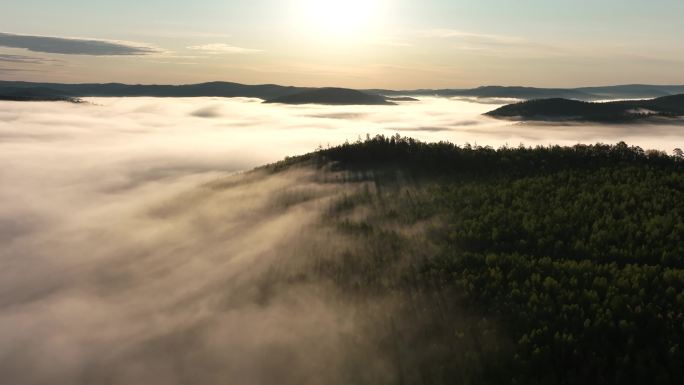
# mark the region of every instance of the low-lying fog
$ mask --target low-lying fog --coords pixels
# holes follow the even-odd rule
[[[399,134],[427,141],[445,140],[489,146],[620,142],[668,151],[684,145],[684,128],[667,126],[535,126],[496,121],[479,116],[498,105],[434,98],[392,106],[352,107],[265,105],[254,99],[226,99],[90,98],[86,104],[0,102],[0,376],[7,384],[292,384],[335,383],[352,355],[372,369],[371,384],[391,381],[389,364],[369,346],[350,351],[345,340],[359,334],[357,316],[323,287],[291,287],[264,301],[260,292],[264,272],[294,263],[301,245],[324,235],[311,231],[326,204],[341,191],[317,183],[305,172],[258,179],[234,176],[231,184],[197,187],[205,183],[222,180],[229,174],[294,155],[376,134]],[[306,189],[307,200],[285,207],[275,204],[284,193]]]

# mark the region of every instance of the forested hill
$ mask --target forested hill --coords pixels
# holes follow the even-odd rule
[[[460,147],[447,143],[424,143],[406,138],[376,138],[322,150],[268,167],[273,173],[293,167],[316,167],[350,183],[366,181],[375,187],[350,195],[333,206],[326,222],[347,232],[350,238],[373,246],[355,258],[352,251],[330,274],[330,280],[353,292],[398,292],[430,327],[415,335],[398,333],[391,347],[403,360],[404,384],[502,383],[525,384],[684,384],[684,170],[684,157],[679,149],[673,156],[626,145],[580,145],[569,147],[510,148]],[[439,300],[415,305],[410,301],[427,296]],[[477,347],[461,348],[463,339],[474,338]],[[480,314],[463,325],[459,314]],[[413,250],[406,261],[399,258],[403,250]],[[404,331],[402,322],[399,318],[393,327]],[[426,228],[421,234],[403,229]],[[435,247],[413,246],[428,242]],[[415,358],[428,352],[429,359]]]
[[[636,100],[595,103],[564,99],[547,99],[533,100],[507,105],[490,112],[485,115],[497,118],[538,121],[564,121],[621,123],[660,118],[678,118],[684,115],[684,94],[680,94],[648,100]]]
[[[80,99],[66,95],[62,92],[48,88],[40,87],[26,89],[19,87],[6,87],[4,88],[0,88],[0,100],[9,101],[57,101],[80,102]]]
[[[383,96],[372,94],[350,89],[338,88],[320,88],[322,89],[309,90],[292,95],[288,95],[268,100],[264,103],[291,104],[295,105],[308,104],[339,105],[389,105],[396,104],[389,101]]]
[[[507,179],[571,169],[595,169],[607,166],[630,165],[666,165],[682,172],[682,157],[679,149],[675,149],[672,156],[661,151],[649,150],[621,143],[613,145],[606,144],[538,147],[506,147],[496,148],[467,145],[459,146],[449,142],[436,142],[430,143],[396,135],[391,137],[378,136],[364,140],[324,149],[305,155],[291,158],[267,167],[277,169],[291,165],[309,162],[332,164],[335,168],[364,171],[395,170],[430,179],[435,177],[448,178],[467,175],[478,176],[495,176]]]

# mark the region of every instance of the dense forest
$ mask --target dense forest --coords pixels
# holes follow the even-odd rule
[[[408,384],[652,384],[680,384],[684,382],[684,175],[684,158],[680,149],[673,156],[626,145],[577,145],[572,147],[502,148],[459,146],[448,143],[424,143],[407,138],[380,136],[286,160],[266,168],[275,173],[295,167],[317,167],[330,182],[356,183],[364,186],[332,204],[323,224],[347,234],[350,246],[340,252],[344,258],[317,260],[315,270],[353,297],[390,292],[403,299],[400,312],[386,323],[387,338],[377,342],[397,359],[395,383]]]

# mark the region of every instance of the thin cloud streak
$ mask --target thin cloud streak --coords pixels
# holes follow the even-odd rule
[[[21,55],[7,54],[0,54],[0,62],[18,63],[27,64],[40,64],[48,62],[56,62],[52,59],[47,59],[38,57],[34,57]]]
[[[509,36],[471,32],[453,29],[431,29],[417,32],[418,37],[431,38],[455,38],[476,39],[481,41],[485,41],[501,43],[518,43],[525,42],[525,39],[514,36]]]
[[[450,48],[461,51],[465,51],[470,54],[494,57],[502,56],[508,58],[524,58],[528,59],[535,58],[557,56],[559,55],[564,56],[568,53],[561,47],[557,43],[551,44],[544,43],[540,41],[528,39],[524,37],[482,33],[465,31],[454,29],[433,29],[415,32],[417,37],[425,39],[433,39],[444,40],[450,42]]]
[[[404,48],[411,47],[414,45],[410,43],[402,40],[400,40],[389,38],[381,38],[374,40],[370,43],[373,45],[391,47]]]
[[[208,44],[192,46],[188,47],[188,49],[198,51],[202,51],[206,53],[213,54],[249,54],[263,52],[262,50],[239,47],[221,43],[215,43],[211,44]]]
[[[71,55],[102,56],[124,56],[147,55],[161,52],[153,47],[138,43],[114,40],[110,40],[83,38],[58,37],[54,36],[23,35],[0,32],[0,46],[4,47],[24,49],[34,52],[39,52],[56,54]]]
[[[0,68],[0,73],[12,73],[31,72],[36,72],[39,70],[24,68]]]

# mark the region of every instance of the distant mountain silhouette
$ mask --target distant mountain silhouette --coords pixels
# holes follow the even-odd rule
[[[34,87],[29,89],[18,87],[2,87],[0,90],[0,100],[9,101],[61,101],[80,102],[80,100],[63,92],[45,87]]]
[[[10,81],[0,81],[0,97],[13,98],[32,100],[36,98],[128,97],[142,96],[153,97],[248,97],[272,100],[287,96],[295,95],[317,90],[326,90],[319,88],[282,86],[273,84],[250,85],[228,82],[214,82],[184,85],[130,85],[117,83],[97,84],[77,84],[37,83]],[[603,87],[565,88],[548,88],[487,86],[470,89],[445,89],[393,90],[376,89],[360,91],[373,95],[382,95],[388,98],[398,97],[425,96],[483,98],[512,98],[525,100],[555,98],[561,98],[588,101],[615,99],[644,99],[679,94],[684,94],[684,86],[642,85],[635,84]]]
[[[507,105],[485,114],[492,117],[507,119],[535,121],[553,121],[622,122],[630,122],[647,119],[658,118],[674,118],[684,116],[684,94],[680,94],[647,100],[616,101],[600,103],[588,102],[558,98],[534,100]]]
[[[607,87],[591,87],[577,88],[576,90],[584,93],[593,95],[598,99],[614,99],[618,98],[623,99],[631,99],[654,98],[671,95],[684,94],[684,86],[680,85],[679,86],[647,85],[634,84],[630,85],[622,85]]]
[[[386,97],[386,100],[392,101],[409,102],[415,102],[420,100],[412,97],[405,96],[401,97],[402,96],[397,96],[395,97]]]
[[[36,90],[49,89],[60,96],[79,97],[210,97],[247,97],[260,98],[264,100],[302,92],[312,88],[294,87],[289,87],[270,84],[260,85],[248,85],[226,82],[215,82],[186,85],[129,85],[117,83],[99,84],[70,84],[15,82],[0,81],[0,95],[5,94],[5,90],[9,89],[13,91],[22,90],[29,94],[36,94]]]
[[[580,91],[569,89],[551,89],[527,87],[513,87],[491,86],[483,86],[471,90],[459,91],[454,91],[452,95],[457,96],[482,97],[487,98],[511,98],[534,99],[556,97],[575,99],[590,99],[592,95]],[[449,94],[447,90],[447,95]]]
[[[430,89],[408,90],[389,90],[375,89],[367,91],[388,96],[400,95],[405,96],[429,96],[452,97],[499,98],[511,98],[527,100],[553,98],[561,98],[588,101],[615,99],[638,99],[653,98],[684,93],[684,85],[620,85],[616,86],[573,88],[550,88],[491,86],[485,86],[472,89]]]
[[[295,104],[313,104],[336,105],[389,105],[396,104],[389,101],[383,96],[366,93],[356,90],[341,88],[322,88],[276,98],[267,101],[264,103]]]

